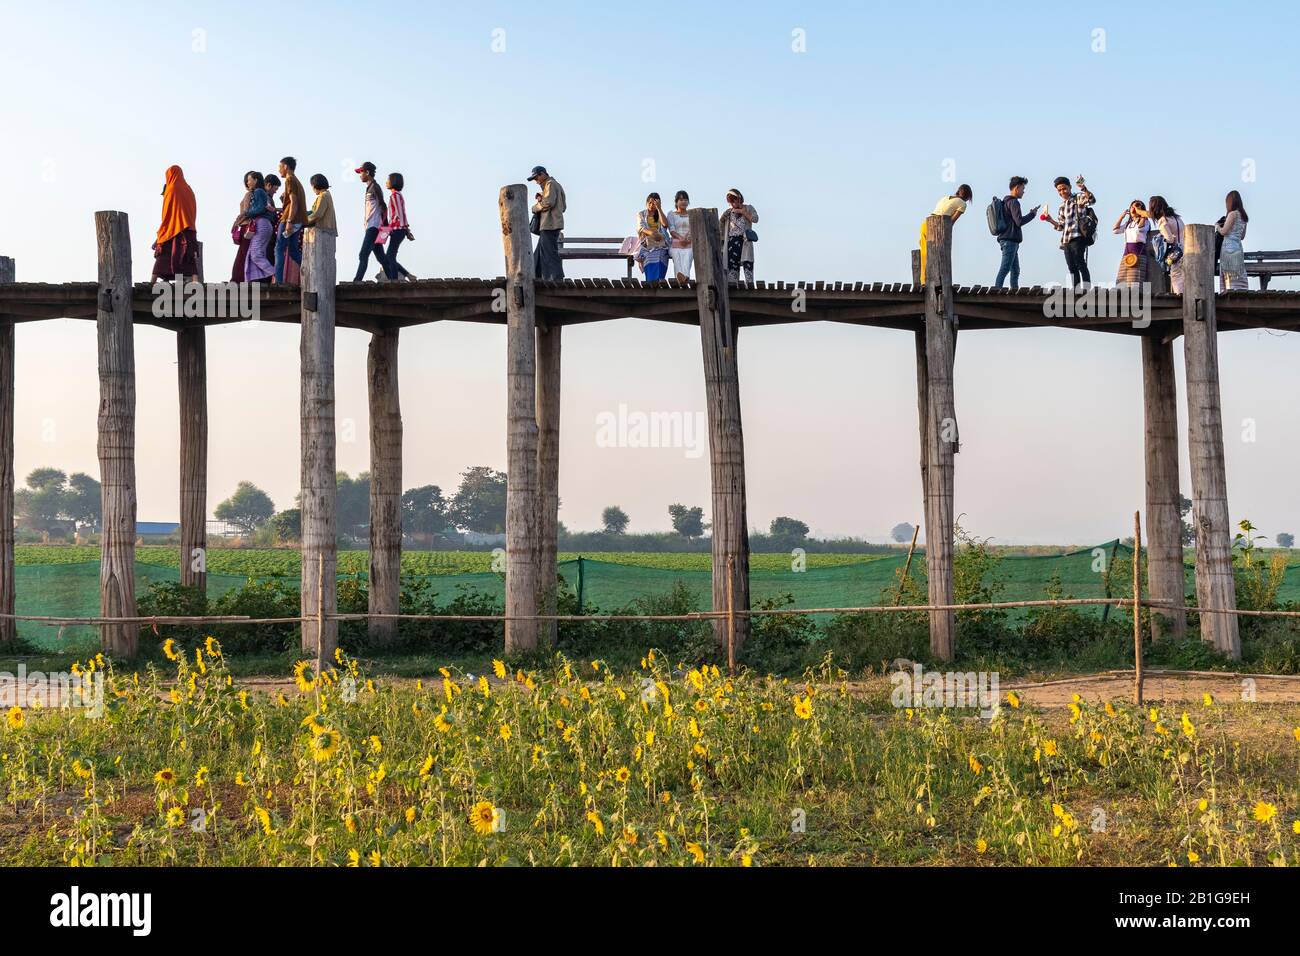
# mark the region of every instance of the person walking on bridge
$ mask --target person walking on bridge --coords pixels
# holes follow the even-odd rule
[[[1010,177],[1008,194],[1002,201],[1004,225],[997,237],[1002,253],[1001,263],[995,281],[995,288],[1001,289],[1005,280],[1010,277],[1010,287],[1012,291],[1018,290],[1020,273],[1019,248],[1023,240],[1022,227],[1034,221],[1042,207],[1037,205],[1022,215],[1020,201],[1024,196],[1028,179],[1019,175]]]
[[[533,215],[530,229],[539,237],[535,252],[535,278],[547,280],[562,280],[564,276],[562,261],[560,257],[560,236],[564,226],[564,214],[566,210],[566,197],[562,187],[543,166],[534,166],[527,181],[536,182],[541,191],[535,194],[535,202],[531,209]]]
[[[177,276],[199,279],[198,249],[196,231],[196,197],[186,181],[180,166],[174,164],[166,170],[162,205],[161,222],[152,247],[156,257],[151,279],[170,281]]]
[[[941,198],[932,211],[930,215],[938,215],[947,217],[954,223],[964,214],[973,195],[972,186],[962,183],[954,194]],[[920,278],[923,285],[926,281],[928,217],[922,221],[920,232]]]
[[[364,236],[359,255],[359,264],[353,282],[363,281],[371,253],[382,268],[376,277],[381,281],[388,281],[390,271],[389,260],[380,238],[381,231],[387,224],[387,211],[381,187],[375,179],[376,165],[368,160],[354,170],[365,187],[364,208]]]

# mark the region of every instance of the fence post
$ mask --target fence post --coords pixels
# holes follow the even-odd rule
[[[577,560],[578,568],[577,595],[577,613],[582,615],[584,606],[584,559],[580,555]]]
[[[1141,577],[1140,570],[1141,548],[1141,525],[1140,512],[1135,512],[1134,525],[1133,592],[1135,669],[1135,703],[1140,708],[1143,703],[1143,653],[1141,619]]]

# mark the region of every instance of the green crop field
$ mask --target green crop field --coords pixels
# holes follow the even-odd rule
[[[208,571],[219,574],[263,576],[268,575],[298,576],[301,555],[294,549],[233,549],[211,548],[208,553]],[[478,551],[404,551],[402,557],[402,571],[408,574],[460,574],[492,571],[493,553]],[[581,556],[594,561],[680,571],[706,571],[711,569],[711,554],[698,552],[583,552]],[[94,545],[19,545],[14,549],[17,566],[73,564],[98,561],[101,549]],[[808,553],[808,568],[826,568],[857,564],[889,556],[880,554],[830,553],[826,554]],[[137,561],[162,567],[178,568],[179,550],[173,545],[145,545],[136,548]],[[783,571],[791,569],[791,556],[785,553],[751,555],[751,569],[758,571]],[[369,554],[363,550],[351,550],[338,553],[339,573],[366,572]],[[577,552],[560,552],[559,561],[569,561],[580,557]]]

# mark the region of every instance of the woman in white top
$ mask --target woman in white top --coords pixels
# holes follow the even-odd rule
[[[1140,284],[1146,281],[1148,259],[1146,247],[1150,226],[1149,214],[1142,200],[1135,199],[1117,220],[1113,229],[1114,234],[1123,234],[1125,238],[1125,245],[1116,280],[1117,285]]]
[[[1221,291],[1249,288],[1245,264],[1243,242],[1246,232],[1248,219],[1241,196],[1236,189],[1227,194],[1225,201],[1227,213],[1220,225],[1216,226],[1218,233],[1224,237],[1220,255],[1220,287]]]
[[[1181,294],[1184,289],[1184,276],[1182,259],[1185,237],[1185,225],[1183,220],[1162,196],[1156,195],[1149,198],[1148,209],[1150,218],[1157,228],[1164,241],[1164,265],[1169,276],[1170,291],[1175,294]],[[1172,265],[1167,265],[1170,257],[1177,259]]]
[[[678,282],[684,282],[689,279],[693,264],[693,250],[691,245],[689,217],[688,213],[689,197],[686,191],[680,189],[675,195],[675,208],[666,215],[671,241],[670,253]]]

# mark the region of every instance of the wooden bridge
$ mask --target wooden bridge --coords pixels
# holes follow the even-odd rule
[[[555,604],[561,337],[565,325],[632,317],[695,325],[701,332],[710,440],[714,608],[749,609],[745,472],[736,343],[742,327],[827,321],[895,329],[914,335],[930,605],[952,605],[953,461],[959,445],[952,376],[958,331],[1058,327],[1135,336],[1140,340],[1143,372],[1149,596],[1174,608],[1153,613],[1153,637],[1183,636],[1185,627],[1173,339],[1183,334],[1196,547],[1197,604],[1204,609],[1235,610],[1218,373],[1218,331],[1300,328],[1300,293],[1279,291],[1214,293],[1214,228],[1195,224],[1187,227],[1184,295],[1166,294],[1159,274],[1140,320],[1124,309],[1060,311],[1061,291],[1037,287],[1014,292],[951,284],[951,222],[931,216],[927,228],[930,283],[919,283],[919,251],[912,251],[912,283],[767,282],[727,284],[715,209],[691,210],[697,280],[647,283],[631,279],[534,280],[526,186],[503,187],[499,202],[507,275],[494,279],[439,279],[405,283],[336,283],[336,238],[309,229],[305,235],[301,287],[265,285],[243,290],[254,312],[228,307],[238,296],[220,283],[193,286],[194,311],[159,309],[160,297],[149,283],[133,284],[127,216],[120,212],[97,212],[98,282],[60,284],[15,283],[14,260],[0,258],[0,615],[14,614],[14,327],[19,323],[57,318],[94,318],[97,326],[100,397],[98,449],[103,493],[101,611],[104,616],[135,616],[135,382],[133,326],[154,325],[177,333],[180,432],[181,578],[185,584],[204,586],[207,504],[206,326],[256,320],[300,324],[303,650],[329,656],[337,642],[335,579],[336,537],[334,343],[337,326],[370,332],[368,371],[371,451],[370,614],[392,615],[398,612],[402,423],[397,384],[399,334],[403,327],[439,321],[485,322],[507,326],[507,438],[506,651],[527,650],[553,641]],[[1202,612],[1201,637],[1232,657],[1241,656],[1236,616]],[[953,610],[930,611],[931,651],[945,661],[955,654]],[[135,656],[138,625],[104,625],[105,648],[116,656]],[[371,633],[380,642],[393,634],[393,618],[372,618]],[[737,646],[748,636],[749,619],[741,615],[735,623]],[[168,283],[161,294],[183,305],[186,293]],[[13,617],[0,618],[0,640],[14,633]],[[727,641],[726,621],[714,620],[717,641]]]

